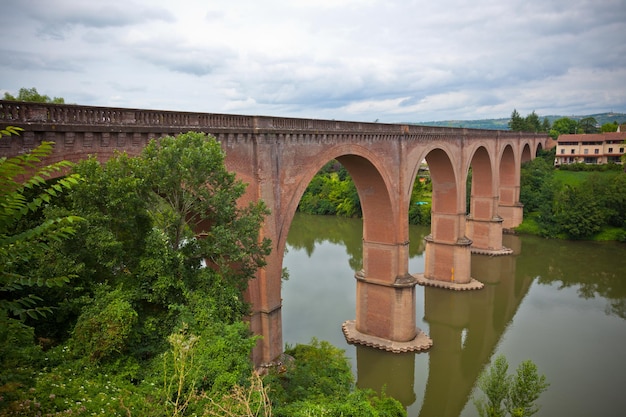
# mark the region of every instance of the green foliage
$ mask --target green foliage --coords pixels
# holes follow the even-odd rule
[[[608,132],[616,132],[618,127],[619,127],[619,125],[616,120],[615,122],[611,123],[606,123],[602,124],[600,131],[603,133]]]
[[[554,221],[559,227],[559,232],[564,233],[570,238],[575,239],[579,239],[591,236],[600,231],[601,227],[604,222],[604,214],[599,204],[594,195],[586,190],[582,187],[573,187],[566,185],[555,194],[555,200],[553,208]]]
[[[561,170],[555,171],[548,158],[539,157],[523,165],[521,173],[521,182],[520,199],[524,204],[524,217],[530,219],[538,226],[538,234],[548,237],[561,237],[571,239],[588,239],[598,234],[606,227],[622,228],[626,233],[626,175],[621,169],[615,169],[616,164],[607,164],[597,172],[591,172],[586,169]],[[522,224],[518,231],[532,231],[531,226]],[[623,233],[613,233],[619,240]]]
[[[432,206],[431,202],[432,196],[432,183],[426,178],[423,179],[418,177],[414,183],[411,196],[409,210],[408,212],[409,224],[420,225],[429,225],[431,220],[431,210]]]
[[[480,389],[486,396],[486,400],[482,398],[475,399],[475,404],[481,417],[501,417],[505,416],[506,412],[504,403],[508,396],[511,384],[510,378],[508,375],[508,364],[504,356],[499,356],[488,370],[480,375],[477,384]]]
[[[335,161],[331,161],[320,170],[312,180],[302,197],[298,209],[303,213],[319,215],[336,215],[344,217],[361,217],[362,213],[358,193],[354,184],[346,169]]]
[[[359,196],[355,186],[347,170],[336,161],[329,161],[313,178],[304,193],[297,209],[303,213],[315,215],[335,215],[343,217],[362,217],[362,213]],[[409,207],[409,223],[426,225],[430,224],[431,214],[431,208],[430,201],[432,192],[430,182],[416,181],[412,190],[411,203]]]
[[[579,132],[579,124],[576,120],[564,117],[559,119],[555,120],[549,133],[552,138],[556,140],[560,134],[570,134],[583,133],[581,128]]]
[[[291,356],[295,359],[293,367],[289,367],[284,374],[280,374],[276,381],[279,384],[272,384],[272,398],[275,404],[291,403],[310,399],[314,400],[323,397],[334,396],[343,397],[349,393],[354,382],[353,377],[343,351],[326,342],[313,339],[310,345],[298,344],[294,347],[287,347],[285,354]]]
[[[172,395],[160,395],[153,387],[162,385],[164,377],[163,355],[172,348],[167,339],[186,323],[189,334],[199,336],[194,348],[194,372],[186,376],[185,393],[193,393],[193,402],[186,407],[180,402],[170,410],[195,409],[200,414],[208,399],[201,395],[221,395],[237,384],[245,383],[251,372],[250,352],[256,342],[242,318],[249,311],[242,292],[270,251],[271,241],[260,237],[260,228],[268,209],[260,202],[241,207],[238,202],[246,187],[225,169],[222,149],[215,139],[199,133],[191,133],[150,143],[141,156],[132,158],[120,153],[103,164],[92,158],[75,166],[75,173],[53,184],[44,183],[45,172],[33,178],[31,187],[4,181],[2,199],[6,201],[21,189],[29,192],[3,205],[3,228],[16,231],[3,241],[3,253],[25,259],[19,265],[2,263],[3,272],[26,278],[11,282],[13,286],[31,282],[40,285],[33,297],[25,298],[22,289],[11,290],[24,299],[41,299],[59,306],[54,314],[34,323],[35,333],[53,345],[60,344],[69,348],[61,354],[63,361],[54,366],[48,362],[45,372],[31,372],[30,376],[40,374],[35,386],[38,402],[43,403],[59,379],[67,377],[83,382],[48,402],[50,412],[101,412],[100,408],[85,407],[85,398],[98,404],[105,414],[161,415]],[[20,175],[36,166],[52,147],[45,143],[32,154],[3,160],[2,171]],[[32,328],[21,327],[2,310],[3,320],[12,333],[7,340],[22,340],[26,346],[20,346],[21,358],[27,360],[27,346],[34,346]],[[58,238],[45,238],[30,231],[30,224],[66,224],[56,219],[68,219],[75,232],[69,240],[69,230],[56,228]],[[14,252],[16,243],[8,240],[21,235],[37,237],[28,251]],[[107,392],[112,385],[118,388],[117,401],[101,404],[99,392]],[[85,383],[96,375],[109,375],[106,390],[100,384],[93,384],[93,392]],[[74,276],[71,286],[53,278],[59,271]],[[34,403],[25,393],[8,407]],[[139,393],[124,394],[130,381]],[[6,349],[6,364],[15,362]],[[69,191],[60,198],[50,199],[61,191]],[[58,169],[68,169],[69,165],[59,164]],[[75,214],[85,219],[77,224]],[[83,374],[76,369],[90,369]],[[57,281],[61,286],[51,287]]]
[[[39,277],[35,277],[23,272],[24,266],[50,252],[52,244],[66,240],[75,233],[75,223],[82,219],[76,216],[68,215],[48,219],[25,229],[16,228],[20,221],[29,215],[34,215],[54,199],[78,184],[80,177],[74,174],[53,183],[46,183],[46,179],[54,173],[71,168],[71,163],[64,161],[49,165],[41,166],[43,161],[52,151],[53,142],[44,142],[30,152],[9,158],[0,158],[0,260],[0,293],[10,294],[0,299],[0,308],[22,318],[29,316],[33,318],[52,312],[49,307],[36,307],[37,302],[42,299],[33,293],[19,295],[20,291],[26,287],[59,286],[69,281],[69,276],[65,275]],[[2,133],[14,134],[20,129],[8,127]]]
[[[544,216],[548,215],[551,206],[554,187],[554,169],[551,163],[544,158],[535,158],[535,159],[523,165],[521,169],[520,190],[520,199],[524,204],[524,215],[527,216],[532,212],[538,212]]]
[[[519,113],[515,108],[511,115],[510,121],[508,122],[508,126],[510,130],[514,131],[527,132],[546,132],[549,130],[550,126],[548,119],[544,118],[543,122],[541,122],[538,115],[533,111],[524,118]]]
[[[31,264],[52,252],[52,246],[69,238],[75,233],[75,224],[81,219],[71,215],[53,217],[42,221],[38,216],[44,208],[80,182],[78,175],[71,175],[55,182],[45,182],[52,174],[69,168],[70,164],[64,161],[49,165],[42,165],[44,158],[51,154],[53,143],[45,141],[31,151],[14,157],[0,159],[0,370],[0,390],[5,401],[0,406],[20,398],[20,388],[32,385],[31,364],[39,360],[41,349],[34,344],[35,336],[34,329],[26,324],[27,317],[34,320],[52,312],[52,307],[39,305],[42,299],[37,293],[40,289],[62,286],[69,281],[70,275],[65,272],[43,276],[33,275],[29,269]],[[22,129],[9,126],[0,132],[0,136],[19,134]],[[34,221],[26,222],[27,217],[32,217]]]
[[[508,398],[505,400],[507,409],[512,417],[525,417],[535,415],[539,410],[539,406],[535,404],[539,397],[549,386],[544,375],[539,375],[535,364],[531,361],[523,361],[518,367],[515,375],[510,381],[510,390]]]
[[[74,328],[72,340],[73,351],[87,357],[91,361],[95,362],[124,353],[127,343],[137,319],[137,313],[123,292],[119,289],[111,291],[108,287],[104,286],[97,291],[95,301],[84,309]]]
[[[305,416],[316,415],[339,416],[405,416],[406,412],[399,402],[382,393],[379,397],[372,392],[355,389],[351,370],[343,351],[324,341],[313,339],[310,345],[299,344],[292,348],[286,348],[285,353],[293,358],[293,362],[286,365],[282,373],[274,372],[265,378],[264,383],[270,387],[270,395],[275,416]]]
[[[513,417],[528,417],[540,410],[536,402],[549,385],[546,381],[545,376],[538,374],[536,365],[531,361],[523,361],[518,367],[514,376],[508,375],[508,362],[504,356],[498,356],[492,365],[480,375],[477,383],[479,388],[483,393],[485,397],[473,397],[474,403],[481,417],[503,417],[508,414]]]
[[[581,133],[597,133],[599,129],[597,128],[598,123],[596,119],[595,118],[590,116],[591,117],[586,117],[581,119],[578,123],[579,123],[579,126],[582,131]]]
[[[64,99],[60,97],[55,97],[51,99],[48,95],[42,95],[37,92],[36,88],[20,88],[17,97],[14,96],[7,92],[5,92],[4,96],[4,100],[22,101],[31,102],[64,104]]]
[[[211,398],[209,403],[204,410],[204,415],[219,417],[272,417],[272,409],[271,402],[269,398],[269,387],[264,385],[263,381],[257,373],[253,373],[249,380],[249,385],[236,385],[228,394],[224,394],[221,398],[215,399]]]

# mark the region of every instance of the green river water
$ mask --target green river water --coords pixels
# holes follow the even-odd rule
[[[289,232],[287,250],[283,263],[291,277],[282,286],[283,339],[286,344],[307,343],[314,337],[344,349],[352,364],[358,387],[382,389],[406,405],[409,416],[437,417],[478,416],[472,398],[478,374],[498,355],[505,354],[512,372],[522,360],[532,360],[551,385],[538,401],[541,407],[538,416],[626,416],[626,245],[617,243],[575,242],[548,240],[530,236],[504,236],[504,245],[513,249],[515,254],[501,257],[472,255],[472,277],[486,284],[484,289],[471,292],[457,292],[417,286],[417,325],[433,339],[434,345],[428,352],[415,354],[394,354],[347,344],[341,331],[343,321],[355,318],[356,281],[354,275],[362,263],[362,224],[361,220],[297,214]],[[411,226],[409,272],[418,274],[424,270],[423,238],[430,232],[428,228]]]

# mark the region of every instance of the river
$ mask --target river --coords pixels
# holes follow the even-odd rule
[[[283,339],[286,344],[308,343],[314,337],[344,349],[351,362],[358,386],[378,390],[384,386],[387,394],[399,399],[407,408],[408,416],[435,417],[478,416],[472,399],[478,375],[497,355],[506,355],[511,373],[523,360],[532,360],[551,385],[538,401],[541,408],[537,416],[626,416],[626,245],[617,243],[579,242],[548,240],[532,236],[504,236],[504,245],[513,249],[515,254],[501,257],[472,255],[472,277],[486,284],[484,289],[471,292],[457,292],[417,286],[416,324],[433,339],[434,345],[428,352],[415,354],[392,354],[365,347],[347,344],[341,331],[341,323],[355,318],[356,281],[353,274],[362,267],[362,220],[297,214],[290,229],[284,263],[291,277],[282,284]],[[428,228],[411,226],[409,272],[418,273],[424,270],[424,238],[429,232]]]

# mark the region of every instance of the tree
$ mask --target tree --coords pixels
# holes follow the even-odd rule
[[[507,375],[508,369],[508,364],[504,356],[498,356],[491,367],[480,375],[477,382],[478,386],[486,396],[486,400],[481,398],[474,401],[478,411],[481,417],[501,417],[505,416],[505,408],[504,403],[508,396],[511,384],[511,378]]]
[[[161,352],[169,335],[185,322],[198,334],[219,322],[232,324],[241,320],[249,308],[242,295],[248,282],[264,264],[272,242],[260,236],[260,228],[267,211],[261,200],[242,207],[237,203],[245,191],[245,185],[224,167],[224,152],[215,138],[191,132],[150,142],[138,158],[120,154],[103,164],[93,158],[79,163],[75,169],[85,180],[71,193],[63,204],[48,212],[52,215],[67,212],[79,213],[85,219],[75,239],[57,246],[57,259],[41,259],[36,267],[40,276],[58,269],[76,273],[75,285],[64,291],[72,296],[60,313],[66,318],[62,324],[48,326],[52,332],[77,321],[82,325],[65,330],[84,346],[93,346],[95,350],[83,352],[85,356],[109,361],[123,352],[138,357],[151,357]],[[95,335],[85,323],[105,323],[109,317],[136,317],[138,321],[131,334],[110,335],[109,357],[103,356],[94,340]],[[119,306],[115,311],[90,307],[99,305]],[[60,298],[62,294],[50,292],[50,299]]]
[[[37,356],[39,349],[34,344],[34,329],[26,324],[27,317],[35,320],[52,311],[51,306],[41,306],[42,299],[36,293],[37,288],[61,286],[70,280],[69,274],[38,276],[29,273],[29,264],[52,251],[51,246],[72,236],[75,231],[75,223],[80,219],[72,214],[24,224],[24,218],[40,213],[43,207],[78,183],[79,177],[72,174],[56,182],[46,183],[45,179],[55,172],[69,168],[71,163],[64,161],[41,167],[42,161],[51,153],[53,142],[44,142],[29,152],[10,158],[0,157],[0,370],[0,388],[3,393],[3,405],[16,396],[22,386],[30,384],[34,374],[30,372],[29,365]],[[8,127],[0,131],[0,137],[19,134],[22,128]]]
[[[190,132],[174,137],[165,137],[149,143],[142,153],[139,173],[150,186],[156,217],[162,229],[168,232],[169,242],[174,250],[193,247],[195,252],[186,252],[198,261],[207,260],[226,279],[230,279],[242,290],[246,288],[248,280],[252,278],[259,267],[264,266],[264,257],[270,252],[271,242],[266,238],[260,239],[259,230],[263,219],[269,212],[262,201],[251,203],[246,207],[239,207],[237,201],[245,192],[246,185],[225,168],[223,151],[215,139],[200,133]],[[201,239],[194,238],[200,232]]]
[[[616,120],[612,123],[606,123],[602,125],[600,130],[601,130],[602,133],[607,132],[616,132],[619,125]]]
[[[534,132],[547,131],[549,128],[549,121],[545,117],[542,124],[539,117],[534,110],[524,118],[519,113],[516,109],[514,109],[510,120],[508,124],[509,128],[513,131],[530,132]]]
[[[598,130],[597,126],[598,124],[597,120],[593,117],[588,117],[581,119],[579,122],[579,126],[583,131],[585,133],[596,133]]]
[[[68,281],[70,277],[63,275],[34,278],[23,272],[24,266],[49,251],[51,243],[65,240],[75,232],[74,223],[80,219],[75,216],[69,215],[48,219],[34,226],[19,230],[15,226],[27,215],[37,212],[54,198],[76,185],[80,177],[74,173],[52,184],[46,184],[45,178],[49,178],[52,173],[69,168],[71,163],[64,161],[42,167],[38,166],[52,151],[53,142],[43,142],[30,152],[10,158],[0,158],[0,260],[0,290],[4,295],[0,301],[0,308],[15,316],[22,318],[29,316],[33,318],[51,311],[49,307],[36,307],[36,302],[42,300],[34,294],[18,295],[16,299],[9,296],[17,294],[25,287],[44,286],[58,286]],[[7,127],[0,135],[15,134],[23,129]]]
[[[530,132],[538,132],[542,130],[541,121],[540,123],[539,116],[535,113],[534,109],[530,114],[527,115],[524,121],[524,130]]]
[[[500,355],[495,360],[491,367],[481,373],[477,383],[480,390],[485,394],[486,398],[474,398],[474,402],[481,417],[503,417],[507,413],[513,417],[530,417],[538,411],[539,407],[535,404],[539,397],[549,386],[544,375],[539,375],[535,364],[531,361],[523,361],[518,367],[514,376],[508,375],[508,363],[505,357]]]
[[[6,91],[4,95],[4,100],[22,101],[31,102],[49,103],[62,104],[64,103],[64,99],[60,97],[55,97],[51,99],[48,95],[42,95],[37,92],[36,88],[20,88],[17,97],[15,97]]]
[[[509,129],[513,131],[524,131],[525,129],[525,123],[524,119],[519,113],[516,109],[514,109],[511,115],[511,119],[508,123]]]
[[[555,120],[553,124],[550,132],[550,136],[557,140],[559,135],[564,134],[574,134],[578,133],[579,127],[578,122],[569,118],[566,117]]]
[[[539,411],[539,407],[535,403],[539,397],[549,386],[544,375],[539,375],[535,364],[531,361],[523,361],[518,367],[515,375],[510,381],[509,394],[505,401],[506,407],[512,417],[526,417],[534,415]]]

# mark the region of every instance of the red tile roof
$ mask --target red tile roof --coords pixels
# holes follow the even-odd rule
[[[588,134],[563,134],[558,136],[557,142],[588,142],[592,141],[594,142],[611,140],[615,140],[626,141],[626,132],[604,132],[606,133]]]

